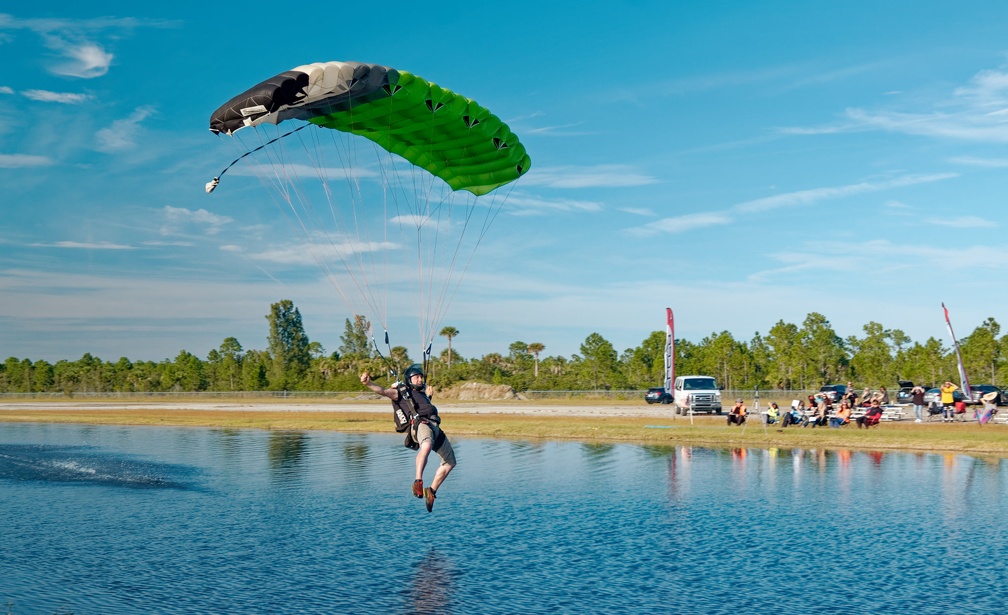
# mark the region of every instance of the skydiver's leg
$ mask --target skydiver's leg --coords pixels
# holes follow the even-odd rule
[[[428,457],[431,451],[433,440],[433,433],[429,425],[425,423],[421,423],[417,425],[416,434],[416,439],[419,445],[415,463],[416,467],[416,471],[415,480],[422,480],[424,471]]]
[[[446,435],[440,447],[436,452],[440,456],[441,462],[431,483],[431,489],[436,492],[438,488],[454,468],[456,464],[455,453]]]

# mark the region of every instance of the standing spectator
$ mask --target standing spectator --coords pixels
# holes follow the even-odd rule
[[[943,406],[943,422],[953,422],[955,417],[954,396],[954,392],[959,389],[955,384],[950,381],[946,381],[940,389],[941,393],[941,402]]]
[[[727,418],[727,426],[736,425],[742,425],[746,421],[747,409],[743,402],[743,398],[737,398],[736,403],[730,412]]]
[[[923,419],[924,397],[925,391],[922,387],[918,385],[913,388],[911,392],[912,400],[916,417],[915,423],[921,423]]]

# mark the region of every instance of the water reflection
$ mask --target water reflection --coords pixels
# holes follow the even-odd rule
[[[453,612],[453,605],[459,573],[452,560],[431,546],[422,558],[413,565],[412,583],[409,594],[410,606],[409,612],[419,614],[449,614]]]
[[[307,436],[302,432],[270,432],[267,450],[267,457],[270,468],[276,478],[291,479],[301,474],[302,469],[302,460],[307,448]]]

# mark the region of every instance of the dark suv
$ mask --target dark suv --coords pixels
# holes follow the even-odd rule
[[[668,404],[672,402],[673,398],[670,394],[665,391],[664,387],[653,387],[648,389],[644,397],[646,402],[649,404],[657,403]]]
[[[827,395],[832,403],[838,403],[842,397],[846,392],[846,385],[835,384],[833,385],[825,385],[820,388],[819,393],[823,393]]]

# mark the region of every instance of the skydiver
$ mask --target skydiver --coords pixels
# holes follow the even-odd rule
[[[427,511],[431,513],[437,490],[456,464],[455,454],[447,437],[440,428],[440,420],[436,407],[431,403],[424,373],[420,365],[412,364],[404,373],[404,383],[400,383],[394,388],[385,388],[373,382],[366,371],[360,377],[361,382],[375,393],[389,398],[395,406],[401,402],[406,406],[407,416],[415,415],[409,431],[418,447],[415,478],[412,487],[412,492],[415,497],[424,499]],[[423,488],[423,474],[429,454],[433,451],[437,453],[441,462],[429,487]]]

